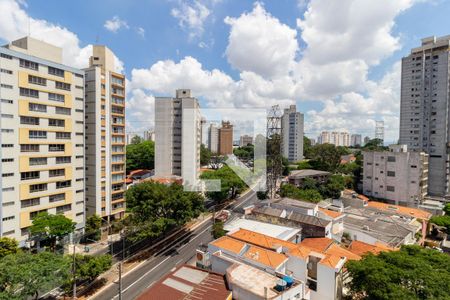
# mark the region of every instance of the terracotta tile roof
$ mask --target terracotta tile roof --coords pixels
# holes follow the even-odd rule
[[[424,210],[413,208],[395,205],[374,201],[368,201],[368,206],[382,210],[391,212],[402,215],[409,216],[424,220],[428,220],[431,218],[432,214]]]
[[[297,247],[297,245],[291,242],[289,242],[262,234],[248,230],[244,229],[240,229],[234,233],[228,234],[235,239],[255,245],[268,249],[272,250],[277,247],[282,246],[289,249],[293,249]]]
[[[332,255],[326,255],[326,257],[320,260],[319,263],[320,264],[325,265],[332,268],[336,268],[341,260],[341,257],[336,256]]]
[[[369,253],[378,254],[383,251],[393,251],[397,249],[393,248],[384,245],[380,243],[378,243],[375,245],[368,244],[360,241],[352,241],[348,248],[348,250],[357,255],[361,256],[364,254]]]
[[[236,254],[240,254],[244,247],[245,247],[245,243],[229,237],[228,236],[224,236],[211,242],[211,244],[219,248],[221,248],[227,250]]]
[[[291,250],[290,249],[289,255],[295,256],[300,258],[304,259],[308,257],[312,250],[309,248],[304,246],[300,246]]]
[[[325,252],[327,255],[331,255],[339,257],[346,257],[348,261],[349,260],[360,260],[361,258],[361,256],[354,253],[336,244],[332,244]]]
[[[332,243],[333,245],[333,240],[332,240],[328,238],[324,237],[322,238],[306,238],[298,245],[307,247],[315,251],[320,252],[324,252],[329,248]]]
[[[143,175],[149,173],[153,172],[152,171],[145,169],[138,169],[136,170],[130,171],[129,176],[129,177]]]
[[[321,211],[330,217],[334,219],[335,218],[342,216],[342,213],[334,211],[319,207],[320,212]]]
[[[270,250],[255,246],[250,246],[249,248],[243,256],[247,258],[257,262],[264,265],[271,267],[275,269],[288,259],[286,255]]]

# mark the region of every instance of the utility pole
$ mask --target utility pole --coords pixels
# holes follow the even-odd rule
[[[73,240],[73,264],[72,268],[73,278],[73,294],[72,299],[75,300],[76,300],[76,281],[76,257],[75,252],[76,250],[75,243]]]
[[[119,264],[119,292],[119,300],[122,300],[122,260]]]

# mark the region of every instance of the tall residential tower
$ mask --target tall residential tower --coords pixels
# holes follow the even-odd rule
[[[291,162],[303,160],[303,146],[304,124],[304,117],[301,113],[296,111],[296,105],[291,105],[288,109],[284,109],[284,113],[282,117],[281,123],[282,131],[282,152],[283,156],[287,158]]]

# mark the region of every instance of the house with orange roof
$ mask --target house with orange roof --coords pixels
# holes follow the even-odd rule
[[[362,256],[368,253],[371,253],[376,255],[380,253],[380,252],[393,251],[398,250],[398,248],[394,248],[386,246],[385,245],[381,243],[377,243],[374,245],[369,244],[359,241],[352,241],[348,247],[348,251],[349,251],[357,255]]]

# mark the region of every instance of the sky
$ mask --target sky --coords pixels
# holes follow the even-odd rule
[[[407,55],[412,47],[419,47],[421,38],[434,35],[441,36],[450,34],[450,0],[270,0],[262,1],[232,0],[151,0],[144,1],[92,0],[65,1],[54,0],[0,0],[0,42],[4,43],[28,35],[64,48],[64,63],[79,68],[87,67],[93,44],[107,45],[116,54],[116,70],[127,74],[127,127],[129,132],[141,133],[154,125],[154,96],[173,96],[177,88],[189,88],[204,108],[264,109],[277,104],[283,109],[294,103],[305,116],[305,135],[315,138],[323,130],[346,131],[374,137],[376,119],[385,121],[385,142],[396,142],[398,138],[399,118],[401,58]]]

